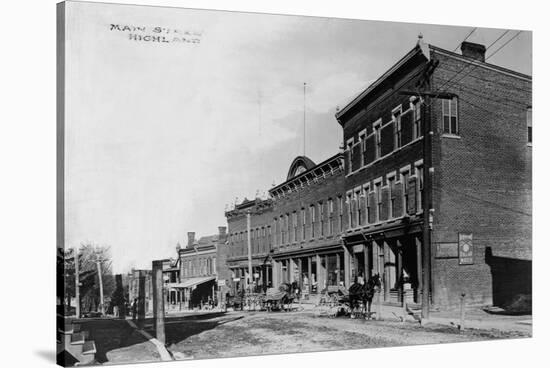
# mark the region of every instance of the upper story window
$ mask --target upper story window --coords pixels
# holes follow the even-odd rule
[[[310,207],[310,238],[312,238],[312,240],[315,236],[315,214],[315,207],[316,206],[312,205]]]
[[[347,210],[348,224],[348,228],[352,228],[354,227],[353,220],[353,207],[352,203],[353,199],[353,193],[349,192],[351,193],[347,193],[346,198],[347,207],[348,211]]]
[[[320,236],[324,236],[324,208],[323,203],[322,201],[318,203],[318,207],[320,226]]]
[[[346,145],[347,149],[348,163],[348,174],[352,172],[353,171],[352,166],[353,145],[354,141],[353,138],[352,138],[348,140]]]
[[[447,134],[459,135],[458,118],[457,98],[455,97],[451,99],[446,99],[442,100],[443,107],[442,112],[443,110],[443,132]]]
[[[305,208],[303,208],[301,209],[302,229],[302,240],[305,240],[306,238],[306,213]]]
[[[355,216],[357,220],[357,226],[361,226],[363,223],[362,201],[362,197],[363,197],[361,189],[357,189],[354,194],[355,206]]]
[[[381,157],[381,120],[378,120],[373,126],[375,137],[375,158],[377,158]]]
[[[329,198],[327,203],[328,205],[328,213],[329,221],[328,219],[329,224],[328,231],[328,235],[332,235],[334,231],[334,226],[333,228],[334,221],[333,217],[334,211],[334,206],[333,199]]]
[[[343,229],[343,211],[344,203],[343,198],[342,196],[338,196],[338,208],[339,226],[338,224],[340,233]]]
[[[406,169],[401,171],[401,179],[403,191],[402,194],[403,195],[402,199],[402,203],[403,213],[408,213],[409,191],[409,181],[410,173],[409,169]]]
[[[527,142],[530,144],[532,144],[532,109],[530,106],[527,110],[526,114],[527,126]]]
[[[421,111],[422,101],[419,99],[417,99],[412,102],[413,116],[414,121],[413,126],[413,139],[417,139],[423,135],[422,126],[422,120]]]
[[[362,168],[365,164],[364,155],[364,153],[366,149],[366,129],[359,133],[360,157],[360,165]]]
[[[394,125],[394,149],[397,149],[401,147],[401,119],[402,109],[400,105],[399,107],[393,110],[392,113],[392,118]]]
[[[292,215],[293,237],[292,241],[295,242],[298,240],[298,228],[297,213],[294,211],[292,214]]]
[[[381,191],[382,185],[382,181],[379,181],[374,183],[375,194],[377,205],[377,211],[376,215],[377,221],[380,221],[381,217],[382,203],[382,189]]]
[[[395,208],[395,201],[396,203],[395,195],[396,191],[395,186],[395,176],[387,176],[387,181],[389,189],[389,196],[390,200],[389,209],[388,207],[389,213],[387,217],[392,218],[396,217]]]
[[[417,212],[421,212],[423,208],[422,206],[422,202],[424,182],[424,174],[423,167],[422,163],[419,163],[415,168],[416,173],[415,174],[417,178],[416,193],[416,199]]]

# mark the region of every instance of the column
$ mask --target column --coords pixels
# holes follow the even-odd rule
[[[416,253],[417,280],[417,285],[418,283],[417,292],[417,302],[421,301],[420,300],[421,292],[423,289],[423,280],[422,273],[423,275],[422,260],[422,243],[421,239],[417,236],[414,237],[415,240]]]
[[[364,273],[364,280],[366,283],[371,276],[371,272],[369,254],[369,247],[373,244],[365,243],[363,251],[364,255],[364,262],[365,266]]]
[[[403,265],[403,258],[402,254],[403,248],[402,249],[403,244],[402,244],[401,240],[397,239],[395,243],[396,254],[397,272],[397,280],[399,293],[401,300],[403,303],[405,302],[403,285],[402,281]]]
[[[344,270],[344,284],[346,288],[349,288],[350,284],[351,272],[350,273],[351,263],[351,258],[349,250],[347,247],[344,247],[344,266],[343,264]]]
[[[382,262],[384,278],[384,299],[385,301],[389,301],[390,297],[390,290],[391,286],[390,283],[389,270],[387,265],[386,264],[389,260],[389,251],[390,253],[389,244],[385,241],[383,241],[383,250],[382,254],[383,254]]]
[[[162,265],[162,261],[153,261],[152,273],[153,289],[153,306],[154,322],[154,326],[156,333],[156,337],[163,345],[166,341],[165,336],[164,321],[165,313],[164,315],[163,290]]]

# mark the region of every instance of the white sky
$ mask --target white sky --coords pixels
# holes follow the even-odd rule
[[[317,163],[336,153],[341,140],[341,131],[334,118],[335,106],[342,106],[412,48],[421,32],[425,41],[452,51],[473,28],[304,17],[300,17],[86,3],[72,3],[72,13],[68,21],[66,107],[66,246],[74,246],[84,240],[112,246],[114,272],[127,271],[131,266],[151,268],[151,260],[175,256],[175,243],[185,244],[187,231],[196,231],[198,236],[216,234],[218,226],[226,224],[224,213],[225,205],[269,189],[272,183],[283,181],[293,158],[302,153],[303,83],[307,83],[307,131],[306,154]],[[109,30],[113,24],[152,27],[157,26],[202,32],[200,44],[130,42],[126,33]],[[488,61],[531,75],[531,33],[525,31]],[[468,40],[489,46],[503,31],[495,29],[478,29]],[[488,55],[516,33],[510,32],[488,51]],[[261,98],[261,123],[258,102]]]

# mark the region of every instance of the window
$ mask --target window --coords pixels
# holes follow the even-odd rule
[[[332,235],[334,231],[334,206],[333,199],[328,199],[328,214],[329,220],[328,235]]]
[[[451,99],[446,99],[442,100],[443,108],[443,132],[447,134],[458,135],[459,133],[458,127],[457,104],[457,98],[455,97]]]
[[[339,231],[341,232],[343,229],[343,207],[344,205],[342,196],[338,196],[338,202],[339,220]]]
[[[394,149],[398,149],[401,145],[401,115],[402,111],[401,106],[392,111],[392,117],[394,124]]]
[[[292,219],[293,233],[293,237],[292,242],[296,242],[298,239],[298,228],[297,213],[294,211],[292,214]]]
[[[527,110],[526,116],[527,122],[527,142],[530,144],[532,144],[532,110],[530,106]]]
[[[273,231],[274,235],[274,239],[273,243],[276,245],[279,244],[278,241],[277,236],[278,232],[277,231],[277,227],[278,219],[276,218],[274,218]]]
[[[422,127],[421,110],[422,102],[420,99],[416,99],[412,104],[413,111],[414,113],[413,117],[414,121],[413,126],[414,126],[413,133],[413,139],[417,139],[423,135]]]
[[[353,138],[352,138],[347,141],[347,145],[348,155],[347,154],[348,162],[348,174],[352,172],[352,162],[353,144]]]
[[[362,215],[363,215],[361,206],[362,202],[362,194],[361,189],[359,189],[355,191],[354,199],[355,201],[355,210],[356,214],[355,214],[357,221],[357,226],[361,226],[363,223],[363,219]]]
[[[280,243],[283,244],[285,243],[284,232],[285,228],[284,219],[283,215],[281,215],[279,220],[280,228]]]
[[[318,204],[318,208],[320,224],[320,236],[324,236],[324,209],[323,202],[319,202]]]
[[[395,176],[392,176],[387,178],[387,179],[389,190],[390,203],[389,204],[389,212],[388,217],[391,218],[395,217],[395,210],[394,212],[395,206]]]
[[[371,219],[371,205],[372,205],[369,200],[370,185],[369,187],[368,183],[365,187],[364,185],[363,191],[365,196],[365,204],[366,212],[365,216],[366,220],[366,223],[370,223]]]
[[[417,208],[417,212],[418,212],[422,211],[423,207],[422,207],[423,185],[423,168],[422,164],[416,165],[417,166],[415,167],[417,180],[416,193],[417,202],[416,200]]]
[[[354,226],[353,221],[352,202],[352,198],[353,194],[352,193],[348,193],[346,196],[346,201],[348,212],[347,210],[348,220],[348,228],[353,228]]]
[[[310,237],[312,240],[315,236],[315,207],[316,206],[312,205],[310,207]]]
[[[366,134],[366,130],[365,130],[360,133],[359,134],[360,154],[360,165],[362,168],[365,164],[364,155],[364,153],[366,149],[366,138],[365,140]]]
[[[305,208],[303,208],[301,209],[302,227],[302,240],[304,241],[306,238],[306,213]]]
[[[289,243],[290,241],[290,237],[291,229],[290,224],[290,218],[289,220],[290,215],[287,213],[285,216],[285,243]]]
[[[403,213],[408,213],[408,193],[409,179],[410,173],[408,169],[407,170],[403,170],[401,173],[401,178],[403,191],[403,195],[402,202],[403,200],[403,205],[402,205],[404,210]]]
[[[382,206],[382,192],[381,188],[382,186],[382,182],[380,181],[375,183],[375,196],[377,204],[377,213],[376,217],[377,221],[380,221],[380,217]]]
[[[375,136],[375,143],[376,147],[375,152],[375,158],[377,158],[381,157],[381,120],[379,120],[373,125]]]

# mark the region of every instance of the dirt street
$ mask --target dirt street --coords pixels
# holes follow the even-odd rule
[[[461,332],[455,328],[438,325],[421,326],[410,322],[380,321],[370,321],[342,318],[315,317],[313,313],[303,312],[276,312],[272,313],[262,312],[230,312],[186,317],[167,321],[166,327],[167,347],[173,352],[180,352],[195,359],[285,353],[290,353],[380,347],[459,342],[494,339],[531,337],[525,332],[505,332],[494,330],[479,330],[467,329]],[[149,332],[153,333],[152,329],[148,328]]]

